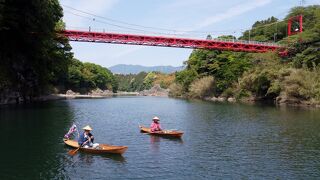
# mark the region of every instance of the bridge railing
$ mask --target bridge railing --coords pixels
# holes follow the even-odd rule
[[[108,30],[103,29],[99,29],[95,28],[96,29],[91,28],[87,29],[88,28],[78,28],[72,27],[72,29],[79,29],[83,31],[91,32],[106,33],[125,34],[133,35],[152,36],[164,36],[170,38],[185,38],[192,39],[207,40],[202,37],[204,36],[199,37],[191,36],[190,34],[172,33],[156,33],[138,32],[130,31],[124,32],[122,31],[120,32],[116,30],[112,30],[108,29]],[[279,44],[274,42],[264,42],[248,40],[243,40],[233,39],[227,38],[229,39],[223,38],[213,38],[212,41],[224,42],[228,42],[246,44],[250,44],[268,46],[277,47],[281,47],[283,46]]]
[[[248,40],[243,40],[231,39],[215,38],[211,40],[222,42],[231,42],[245,44],[255,44],[260,45],[271,46],[275,46],[277,47],[282,46],[280,44],[272,42],[263,42]]]

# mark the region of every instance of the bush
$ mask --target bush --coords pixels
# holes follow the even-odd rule
[[[205,76],[207,77],[203,77],[192,82],[189,89],[189,96],[193,98],[203,98],[210,95],[213,92],[215,83],[214,78],[211,76]]]
[[[257,68],[251,71],[245,73],[240,81],[240,88],[250,92],[256,97],[259,98],[273,98],[279,95],[281,88],[279,87],[281,87],[279,82],[277,82],[280,77],[279,72],[279,70],[272,67],[268,68],[266,67],[264,68]]]
[[[230,97],[234,97],[235,93],[235,90],[232,88],[230,87],[226,89],[221,95],[223,97],[229,98]]]
[[[280,80],[276,80],[274,81],[270,84],[270,88],[269,86],[266,96],[267,95],[271,97],[275,97],[279,95],[281,91],[281,85],[279,81]]]
[[[313,99],[319,101],[320,99],[320,71],[310,71],[302,69],[299,69],[295,70],[285,79],[284,84],[285,92],[288,97],[292,97],[299,98],[306,100],[310,100]]]
[[[179,97],[183,96],[183,95],[185,92],[182,85],[175,83],[174,83],[170,85],[169,88],[169,96],[175,97]]]
[[[184,91],[186,91],[187,92],[189,88],[189,85],[197,78],[198,74],[195,70],[191,69],[187,69],[179,72],[176,72],[176,82],[180,84],[181,84],[184,89]]]
[[[153,83],[156,77],[156,74],[153,72],[149,72],[144,79],[143,82],[144,89],[150,89],[153,85]]]
[[[175,79],[175,76],[174,72],[173,74],[167,74],[157,73],[157,75],[153,83],[154,85],[156,84],[160,84],[161,88],[167,89],[172,83],[173,85],[173,83]]]

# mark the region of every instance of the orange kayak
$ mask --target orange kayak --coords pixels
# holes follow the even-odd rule
[[[181,138],[184,133],[181,131],[170,130],[166,130],[155,132],[151,132],[150,128],[145,127],[143,126],[139,126],[141,132],[150,134],[151,135],[161,136],[166,137]]]
[[[129,148],[126,146],[116,146],[105,144],[99,144],[99,148],[95,149],[91,148],[82,148],[82,147],[78,150],[85,152],[99,154],[122,154]],[[78,142],[74,140],[67,139],[63,139],[64,143],[69,146],[74,148],[78,148],[79,146]]]

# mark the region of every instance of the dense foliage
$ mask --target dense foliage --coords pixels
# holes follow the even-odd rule
[[[78,60],[74,60],[68,40],[64,37],[58,34],[57,32],[64,29],[65,25],[62,21],[63,12],[58,0],[48,0],[44,1],[38,0],[21,1],[15,0],[0,0],[0,39],[3,44],[0,47],[0,104],[12,98],[18,102],[21,100],[26,101],[31,100],[35,97],[40,95],[61,92],[63,92],[70,88],[75,91],[87,92],[92,89],[98,88],[102,89],[117,90],[117,84],[111,72],[105,68],[91,63],[82,63]]]
[[[144,82],[144,78],[146,77],[148,73],[144,72],[141,72],[137,74],[127,74],[129,75],[117,74],[115,75],[117,80],[119,83],[119,91],[124,91],[131,92],[140,91],[145,89],[143,82]]]
[[[61,21],[63,14],[60,6],[58,0],[49,0],[45,1],[37,0],[22,1],[6,0],[0,0],[0,37],[2,44],[0,47],[0,93],[15,92],[25,100],[37,95],[44,93],[48,90],[49,85],[56,85],[63,84],[66,80],[66,74],[69,63],[72,57],[71,48],[65,38],[58,36],[55,32],[59,28],[63,28],[63,24]]]
[[[303,14],[304,20],[303,29],[304,27],[304,32],[299,35],[293,36],[289,39],[291,48],[291,57],[292,63],[295,68],[300,68],[305,67],[310,69],[314,68],[320,64],[320,25],[320,5],[315,6],[310,6],[306,8],[300,7],[294,8],[291,12],[288,17],[300,14]]]
[[[176,81],[181,84],[182,84],[186,91],[188,91],[189,86],[196,78],[200,77],[209,76],[215,76],[216,85],[217,87],[215,89],[216,93],[221,93],[235,81],[236,81],[241,74],[251,66],[251,65],[244,53],[224,52],[219,51],[199,50],[195,50],[191,54],[187,63],[187,70],[176,73]]]
[[[258,54],[234,52],[201,50],[194,50],[186,62],[187,68],[181,72],[177,72],[175,82],[171,87],[171,95],[203,98],[204,95],[209,96],[235,97],[239,99],[245,98],[254,99],[276,99],[280,101],[286,99],[296,99],[313,103],[320,103],[320,82],[319,78],[320,70],[320,5],[316,5],[305,7],[294,7],[285,18],[283,22],[273,17],[254,23],[251,30],[245,31],[239,39],[246,40],[269,41],[275,41],[288,46],[288,57],[280,58],[276,52],[272,53]],[[304,19],[303,32],[286,38],[287,19],[294,16],[302,14]],[[209,82],[208,77],[214,77]],[[295,22],[293,29],[297,28]],[[230,36],[224,36],[226,37],[235,38]]]
[[[73,91],[77,91],[83,93],[87,92],[94,89],[98,88],[102,90],[111,90],[116,93],[118,86],[117,81],[116,81],[114,76],[113,75],[108,69],[98,65],[91,63],[83,63],[78,60],[74,59],[73,59],[68,69],[68,76],[67,85],[68,89],[72,89]]]
[[[155,84],[159,84],[162,88],[168,88],[170,84],[172,84],[175,78],[174,74],[165,74],[158,72],[151,72],[147,73],[145,72],[141,72],[137,74],[131,74],[127,75],[119,74],[115,75],[117,80],[119,84],[118,90],[120,91],[135,92],[149,89],[155,85]]]

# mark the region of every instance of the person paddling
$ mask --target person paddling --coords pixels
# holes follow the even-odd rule
[[[159,118],[155,116],[152,120],[153,120],[153,121],[150,127],[151,132],[163,131],[162,130],[160,123],[159,124],[160,119]]]
[[[94,145],[93,141],[94,143],[94,137],[91,132],[93,129],[88,125],[83,128],[84,132],[80,134],[80,136],[78,140],[78,144],[82,147],[89,148],[87,147],[92,147],[94,148],[98,146],[100,144],[95,143]]]

